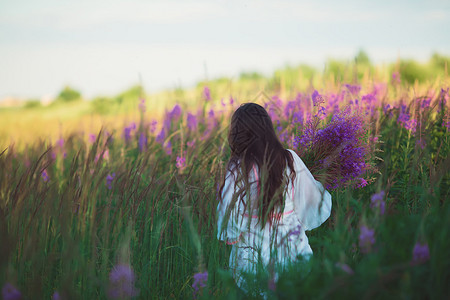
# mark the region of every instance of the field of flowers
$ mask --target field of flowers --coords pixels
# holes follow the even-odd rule
[[[146,98],[136,99],[135,117],[122,128],[105,126],[99,132],[67,134],[54,142],[46,140],[27,144],[22,150],[12,146],[0,150],[0,281],[3,299],[114,299],[247,298],[236,286],[227,267],[230,247],[218,241],[216,223],[217,192],[230,151],[227,142],[228,125],[232,113],[242,102],[258,102],[267,109],[282,143],[299,154],[316,177],[325,183],[332,195],[333,207],[330,219],[319,228],[307,233],[315,256],[308,262],[300,262],[282,273],[276,285],[264,269],[258,275],[254,289],[280,299],[305,298],[446,298],[450,293],[450,204],[450,129],[448,77],[429,85],[403,83],[397,73],[384,82],[366,78],[345,83],[332,78],[320,87],[290,88],[287,94],[278,84],[263,92],[255,92],[247,99],[221,94],[211,86],[203,85],[196,105],[181,101],[167,109],[161,118],[151,118]]]

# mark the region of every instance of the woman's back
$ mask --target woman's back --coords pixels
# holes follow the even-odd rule
[[[254,166],[250,172],[248,181],[250,185],[246,199],[234,199],[236,192],[244,183],[235,181],[237,175],[228,172],[222,192],[222,200],[218,206],[218,224],[219,228],[218,239],[223,240],[233,246],[230,258],[230,268],[234,270],[235,277],[238,284],[242,279],[239,273],[246,272],[255,273],[259,264],[264,266],[271,265],[282,267],[290,262],[294,262],[299,254],[306,257],[312,254],[305,231],[317,227],[329,217],[331,210],[331,196],[313,177],[300,158],[294,151],[289,150],[294,159],[294,168],[296,175],[293,183],[290,179],[284,191],[284,207],[277,208],[262,228],[258,213],[258,205],[260,190],[260,175],[258,168]],[[285,175],[287,179],[291,172],[290,168],[286,166]]]

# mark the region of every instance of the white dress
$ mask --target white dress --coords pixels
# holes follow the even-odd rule
[[[229,217],[226,217],[228,207],[231,202],[236,187],[235,176],[228,171],[222,193],[222,201],[217,206],[218,220],[218,239],[225,241],[228,245],[233,245],[229,261],[229,265],[232,270],[236,283],[242,287],[242,272],[256,273],[257,265],[266,267],[270,265],[277,269],[295,261],[299,254],[307,259],[313,252],[309,244],[305,231],[313,229],[321,225],[331,214],[331,195],[325,190],[320,182],[316,181],[299,156],[294,151],[290,150],[294,159],[293,164],[296,173],[296,177],[293,183],[289,182],[284,196],[285,206],[283,211],[276,214],[278,221],[277,227],[267,222],[263,229],[258,222],[257,208],[252,213],[238,200],[232,210],[228,211]],[[250,185],[248,198],[255,204],[258,198],[259,182],[258,170],[254,168],[250,173],[249,180]],[[287,165],[285,173],[290,174],[290,170]],[[278,277],[276,271],[274,277]]]

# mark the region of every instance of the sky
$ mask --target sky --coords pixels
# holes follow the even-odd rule
[[[427,61],[433,52],[450,56],[450,0],[349,1],[236,0],[212,0],[202,1],[180,0],[129,0],[125,1],[111,0],[0,0],[0,100],[7,97],[38,98],[55,97],[64,86],[68,85],[78,90],[87,98],[103,95],[111,96],[141,82],[147,92],[156,92],[161,89],[193,86],[197,81],[225,76],[236,79],[241,72],[256,71],[267,74],[288,64],[306,63],[321,69],[328,58],[350,60],[362,48],[375,63],[386,63],[394,61],[399,57]]]

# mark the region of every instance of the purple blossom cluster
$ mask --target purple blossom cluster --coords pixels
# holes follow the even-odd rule
[[[359,242],[359,246],[362,252],[366,253],[370,252],[372,246],[375,242],[375,233],[374,229],[370,229],[370,228],[364,225],[363,224],[360,228]]]
[[[113,172],[112,174],[108,174],[106,178],[106,185],[108,189],[111,189],[112,187],[112,183],[115,178],[116,174]]]
[[[22,299],[22,296],[19,290],[14,286],[10,283],[5,283],[2,289],[2,296],[4,300],[18,300]]]
[[[46,169],[44,169],[41,173],[42,180],[45,182],[48,182],[49,181],[49,177],[48,173]]]
[[[207,271],[203,272],[201,272],[194,274],[193,279],[194,277],[194,283],[193,281],[192,287],[194,290],[194,298],[196,298],[199,293],[200,289],[201,289],[207,286],[206,285],[208,278],[208,273]]]
[[[302,157],[315,157],[312,162],[319,171],[325,171],[331,176],[325,176],[326,186],[329,189],[334,189],[345,185],[349,182],[359,177],[367,168],[366,159],[367,161],[368,145],[364,141],[366,131],[363,118],[358,114],[346,110],[332,116],[332,120],[322,128],[319,128],[319,123],[317,119],[308,122],[301,136],[295,138],[294,145],[301,154]],[[359,180],[359,185],[363,186],[368,183],[363,179],[363,181]]]
[[[133,121],[130,125],[124,128],[123,136],[126,143],[128,143],[131,139],[131,135],[132,131],[136,129],[136,123],[134,122]]]
[[[178,156],[177,155],[176,162],[176,167],[179,169],[184,169],[186,165],[186,159],[185,154],[186,156],[185,152],[184,155]]]
[[[371,202],[370,207],[373,209],[379,209],[380,215],[384,215],[385,211],[385,204],[384,197],[385,193],[383,190],[378,193],[372,195],[371,198]]]
[[[128,264],[117,264],[111,271],[109,275],[110,285],[109,283],[108,294],[109,298],[114,299],[119,299],[135,297],[139,295],[139,291],[135,287],[135,276],[133,271]]]
[[[425,262],[429,260],[430,258],[430,254],[428,244],[426,243],[423,244],[419,242],[417,242],[414,247],[413,250],[413,254],[411,263],[414,264],[420,264]]]

